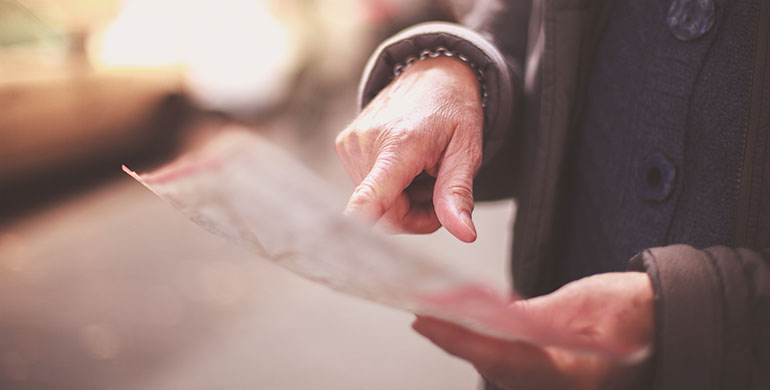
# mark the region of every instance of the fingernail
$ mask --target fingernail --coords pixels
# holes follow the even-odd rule
[[[462,211],[461,214],[461,219],[463,223],[468,230],[472,234],[474,238],[477,237],[477,233],[470,214],[468,211]]]

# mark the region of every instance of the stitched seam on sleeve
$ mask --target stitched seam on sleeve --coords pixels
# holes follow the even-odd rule
[[[641,262],[644,269],[650,276],[652,280],[654,288],[657,287],[655,298],[657,300],[655,310],[655,319],[654,321],[656,329],[655,334],[655,346],[659,349],[653,352],[657,361],[654,362],[655,372],[653,380],[654,388],[662,388],[661,383],[663,376],[659,375],[659,367],[664,367],[665,361],[665,354],[663,350],[663,338],[662,334],[664,329],[663,318],[666,310],[665,299],[663,293],[664,288],[663,283],[659,275],[659,268],[657,263],[657,259],[650,249],[646,249],[641,254],[642,257]]]
[[[744,281],[747,287],[747,308],[749,311],[750,322],[749,327],[751,334],[751,340],[756,340],[755,328],[754,324],[756,323],[756,309],[755,305],[756,287],[751,281],[751,273],[745,259],[744,255],[741,250],[735,250],[736,256],[741,267],[742,272],[744,276]],[[753,388],[754,374],[755,369],[753,364],[749,364],[750,374],[748,380],[749,388]],[[751,352],[753,357],[758,355],[756,343],[751,343]],[[767,254],[761,253],[762,257],[767,261]]]
[[[751,310],[753,314],[754,308],[755,303],[753,298],[756,296],[756,286],[751,282],[752,278],[752,272],[757,271],[751,267],[747,264],[746,260],[741,250],[735,250],[738,260],[741,266],[742,271],[744,276],[748,291],[748,296],[749,302],[748,306]],[[770,260],[767,254],[762,254],[762,257],[766,260]]]
[[[726,326],[727,322],[726,297],[726,290],[724,278],[721,269],[717,263],[716,257],[710,248],[703,250],[710,262],[719,285],[719,299],[722,306],[720,320],[721,320],[719,332],[721,335],[720,342],[716,343],[718,350],[714,355],[721,360],[723,357],[723,343],[727,338],[727,334]],[[714,384],[718,384],[718,388],[725,388],[725,379],[723,374],[722,365],[715,365],[712,360],[713,367],[711,368],[719,373],[715,375],[719,380]]]

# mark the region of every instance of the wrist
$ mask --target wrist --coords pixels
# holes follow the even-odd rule
[[[434,57],[415,62],[404,69],[399,75],[395,77],[391,84],[397,89],[418,84],[427,85],[436,93],[457,102],[461,101],[465,104],[478,107],[479,109],[483,108],[483,95],[482,88],[476,77],[472,68],[461,60],[453,57]]]
[[[402,74],[407,75],[417,73],[421,74],[427,71],[432,71],[436,73],[443,73],[441,76],[446,78],[441,82],[445,84],[448,79],[453,84],[460,86],[464,91],[473,91],[482,108],[485,107],[488,99],[483,72],[465,56],[459,53],[454,52],[443,47],[440,47],[433,51],[423,50],[418,57],[409,57],[402,63],[396,64],[393,69],[394,81],[400,78]]]

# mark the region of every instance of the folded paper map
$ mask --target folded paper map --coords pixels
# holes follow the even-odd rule
[[[630,355],[638,351],[621,349],[608,351],[589,337],[566,333],[554,328],[552,324],[527,316],[524,305],[509,305],[516,297],[514,293],[497,291],[467,276],[467,272],[439,261],[426,254],[409,250],[362,224],[341,214],[339,195],[335,198],[327,184],[279,148],[245,130],[225,131],[180,159],[151,173],[136,174],[124,166],[124,170],[195,223],[216,234],[302,276],[338,291],[409,312],[439,318],[487,335],[508,340],[520,340],[544,346],[557,346],[578,350]]]

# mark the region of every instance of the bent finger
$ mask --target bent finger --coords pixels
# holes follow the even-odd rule
[[[379,155],[370,171],[356,188],[350,198],[345,210],[345,214],[359,217],[370,222],[375,223],[391,208],[407,186],[411,183],[412,179],[422,170],[408,151],[398,153],[384,152]]]
[[[473,180],[480,164],[480,140],[457,137],[451,140],[449,144],[439,167],[434,193],[434,203],[437,215],[439,220],[449,232],[462,241],[471,242],[475,240],[477,235],[471,216],[474,207],[473,190]]]

